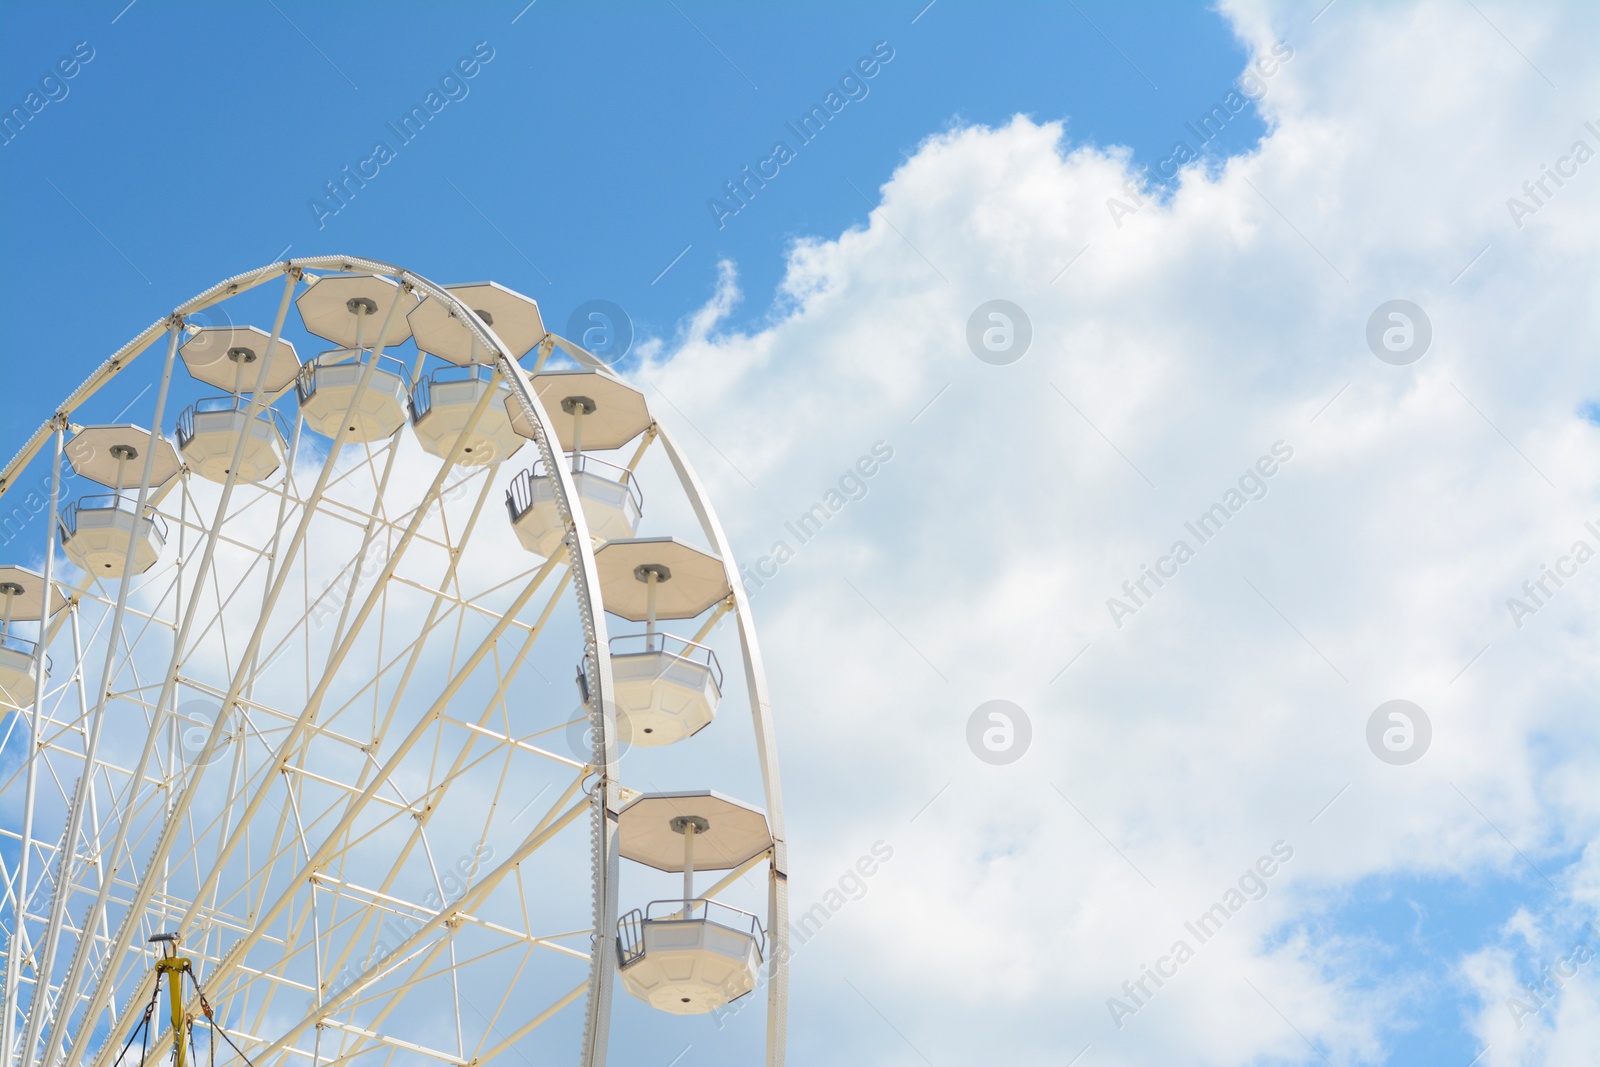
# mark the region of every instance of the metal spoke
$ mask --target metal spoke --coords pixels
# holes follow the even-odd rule
[[[48,446],[79,431],[72,414],[147,350],[167,357],[143,462],[117,490],[167,525],[163,551],[140,572],[131,541],[120,572],[53,580],[68,608],[40,623],[39,650],[57,661],[28,708],[0,725],[7,788],[28,799],[32,822],[0,826],[0,925],[6,938],[5,1034],[12,1063],[106,1067],[142,1013],[154,984],[148,935],[173,930],[228,1034],[258,1063],[490,1062],[548,1023],[571,1029],[583,1067],[605,1063],[616,965],[616,920],[624,876],[614,814],[635,794],[622,786],[608,631],[590,522],[545,397],[479,312],[433,282],[382,262],[332,257],[289,262],[229,279],[165,316],[98,369],[0,473],[0,499]],[[294,382],[269,389],[236,389],[233,411],[280,426],[273,475],[256,482],[239,475],[248,433],[235,433],[233,461],[210,482],[196,464],[155,485],[151,465],[189,316],[258,289],[278,308],[266,344],[282,345],[294,298],[334,279],[366,274],[400,286],[384,314],[358,318],[353,390],[333,441],[318,437]],[[421,428],[437,354],[407,348],[394,378],[411,392],[410,418],[387,436],[351,432],[355,409],[376,378],[394,323],[421,298],[441,302],[472,337],[480,387],[444,431]],[[462,464],[464,442],[502,403],[533,435],[519,466],[537,460],[564,541],[543,560],[517,549],[497,497],[516,472],[500,463]],[[775,845],[706,890],[744,892],[735,882],[759,864],[768,867],[768,944],[782,944],[785,856],[767,694],[743,596],[736,591],[695,623],[697,644],[734,613]],[[658,440],[703,533],[737,591],[737,569],[700,486],[670,438],[652,421],[630,446],[629,479]],[[784,968],[769,959],[768,1066],[782,1064]],[[534,373],[558,346],[579,364],[615,377],[582,349],[545,333]],[[584,679],[578,712],[550,679],[577,661]],[[560,735],[582,726],[595,742],[569,754]],[[171,1027],[155,1036],[148,1054],[163,1055]]]

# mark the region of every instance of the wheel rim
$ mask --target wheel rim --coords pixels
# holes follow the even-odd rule
[[[284,470],[259,485],[205,483],[186,473],[163,485],[139,484],[134,507],[153,507],[173,528],[163,561],[139,576],[83,578],[40,642],[70,659],[30,707],[10,714],[0,767],[26,787],[32,820],[5,872],[7,929],[22,929],[7,945],[7,1033],[24,1062],[109,1064],[149,992],[144,938],[169,927],[183,933],[209,998],[255,1062],[334,1062],[372,1051],[481,1063],[517,1046],[582,998],[580,1063],[604,1063],[609,1037],[620,869],[611,811],[623,798],[606,626],[588,528],[552,423],[523,369],[492,330],[440,285],[385,263],[335,258],[290,261],[220,283],[138,337],[67,400],[63,414],[86,402],[137,354],[168,337],[156,422],[173,421],[165,405],[185,316],[281,277],[276,337],[306,270],[382,275],[426,298],[450,303],[533,428],[533,448],[570,538],[548,561],[518,549],[495,498],[517,462],[464,467],[426,455],[429,485],[406,483],[419,461],[409,429],[350,450],[336,437],[324,454],[294,415]],[[727,568],[773,837],[766,910],[774,942],[767,972],[767,1062],[782,1063],[786,985],[786,875],[775,749],[758,647],[726,540],[693,472],[664,430],[658,436],[706,537]],[[587,704],[545,693],[522,703],[528,671],[560,660],[562,644],[588,674]],[[0,476],[3,493],[68,427],[58,418],[44,426]],[[583,867],[591,896],[534,891],[560,865]],[[592,748],[579,756],[560,743],[574,716],[586,717]],[[549,334],[544,344],[605,375],[611,371],[582,349]],[[292,404],[294,388],[251,399],[245,425],[270,403]],[[34,758],[10,758],[31,735],[33,714],[46,747]]]

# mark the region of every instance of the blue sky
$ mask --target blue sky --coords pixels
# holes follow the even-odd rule
[[[197,19],[194,6],[139,2],[119,13],[120,5],[11,5],[4,14],[5,99],[14,107],[81,40],[95,56],[0,154],[0,180],[8,203],[4,345],[11,353],[52,351],[19,380],[28,410],[44,410],[148,320],[215,281],[279,256],[354,253],[427,264],[432,276],[455,281],[490,276],[534,296],[558,326],[586,300],[610,300],[634,319],[637,338],[673,336],[680,319],[710,295],[719,258],[736,260],[752,294],[737,317],[764,318],[790,241],[862,225],[882,183],[922,140],[956,122],[999,123],[1019,112],[1068,123],[1072,139],[1129,146],[1153,167],[1232,86],[1245,56],[1223,21],[1200,5],[1023,4],[1001,10],[943,0],[917,17],[922,5],[569,4],[334,6],[283,2],[226,5]],[[810,145],[786,131],[881,41],[894,55]],[[794,142],[797,157],[720,229],[707,203],[782,140]],[[493,55],[408,145],[390,129],[481,42]],[[308,203],[369,157],[378,140],[392,141],[396,157],[320,227]],[[1230,122],[1213,144],[1226,151],[1249,146],[1263,127],[1250,110]],[[62,308],[76,302],[71,335],[30,309]],[[25,433],[9,423],[0,442],[7,455]]]
[[[11,417],[0,424],[7,456],[96,364],[166,310],[224,277],[280,257],[346,252],[397,262],[444,283],[493,279],[535,297],[557,333],[592,300],[621,307],[635,339],[623,368],[668,406],[746,565],[773,556],[788,527],[880,442],[894,457],[756,592],[783,744],[798,913],[881,837],[896,856],[795,963],[790,1062],[948,1065],[1003,1053],[1015,1062],[1285,1064],[1564,1065],[1600,1046],[1600,969],[1592,963],[1531,1021],[1508,1010],[1517,986],[1597,933],[1600,809],[1593,787],[1599,562],[1545,592],[1529,619],[1507,611],[1579,539],[1600,546],[1594,242],[1600,238],[1599,22],[1579,6],[1292,4],[907,4],[311,5],[269,0],[209,9],[139,0],[132,5],[7,7],[0,15],[0,106],[13,107],[82,40],[94,56],[0,152],[6,277],[0,331]],[[1297,850],[1268,893],[1123,1029],[1107,1006],[1266,846],[1282,838]],[[1112,608],[1200,514],[1270,454],[1282,462],[1225,530],[1140,598],[1131,620]],[[967,741],[975,708],[1002,697],[1032,716],[1033,746],[1012,765],[989,765]],[[1428,709],[1433,747],[1408,766],[1385,763],[1366,730],[1379,705],[1404,697]],[[983,360],[968,319],[998,298],[1032,318],[1033,347],[1009,365]],[[1396,299],[1431,315],[1432,345],[1411,364],[1384,358],[1369,332]],[[738,1062],[760,1028],[753,1010],[698,1042],[681,1066]],[[777,140],[793,152],[742,205],[724,187],[773,157]],[[374,156],[377,141],[394,153],[338,204],[324,187]],[[155,376],[147,359],[93,409],[108,418]],[[835,89],[847,99],[813,140],[792,128]],[[444,103],[408,142],[393,127],[433,90]],[[1591,148],[1562,182],[1525,191],[1583,142]],[[1259,103],[1230,109],[1249,63],[1257,77]],[[1195,125],[1222,107],[1228,119],[1202,146]]]

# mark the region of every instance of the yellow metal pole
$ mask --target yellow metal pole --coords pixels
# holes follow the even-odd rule
[[[181,981],[182,974],[191,970],[189,958],[172,955],[159,960],[156,965],[158,973],[167,975],[169,980],[169,996],[174,1052],[174,1067],[185,1067],[184,1027],[185,1023]]]
[[[170,983],[169,992],[171,1012],[175,1067],[184,1067],[183,1014],[183,1007],[181,981],[181,968],[169,968]]]

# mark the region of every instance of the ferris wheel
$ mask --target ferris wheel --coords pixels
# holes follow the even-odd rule
[[[442,286],[385,262],[333,257],[284,261],[219,283],[142,332],[70,395],[0,474],[0,507],[48,512],[0,559],[0,918],[4,939],[3,1065],[111,1067],[133,1046],[146,1060],[196,1046],[227,1064],[477,1063],[535,1054],[588,1065],[682,1040],[692,1016],[741,1010],[744,1037],[774,1067],[784,1062],[788,953],[785,843],[772,716],[751,614],[726,537],[694,471],[641,392],[587,350],[546,330],[534,300],[494,283]],[[146,352],[163,363],[137,396],[128,369]],[[172,1017],[150,1012],[167,975]],[[199,996],[179,1002],[180,970]]]

